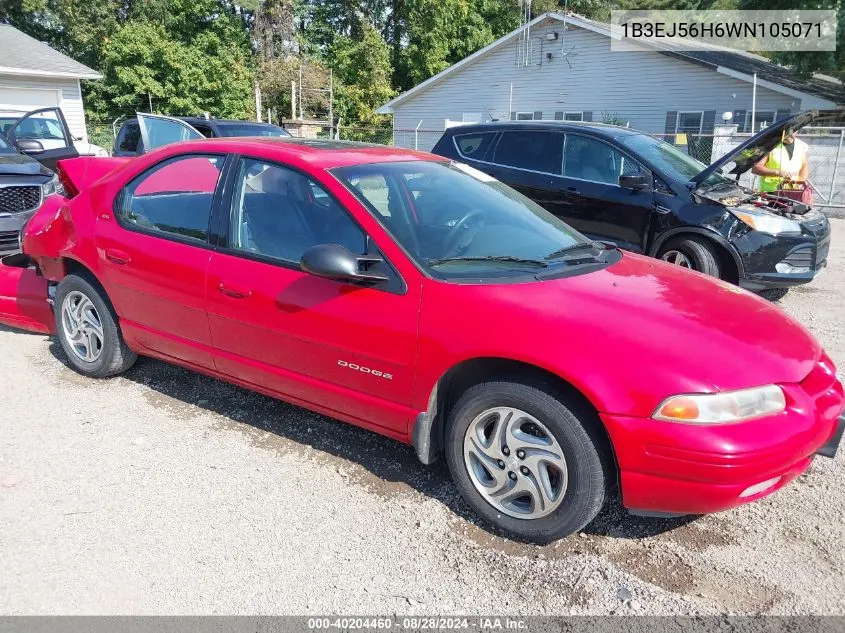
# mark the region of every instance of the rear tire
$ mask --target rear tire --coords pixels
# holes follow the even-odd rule
[[[72,368],[83,375],[96,378],[103,378],[119,374],[131,368],[138,356],[126,345],[118,324],[118,318],[105,293],[95,281],[87,276],[72,274],[65,277],[58,285],[55,298],[54,311],[58,338]]]
[[[542,385],[497,380],[473,386],[463,394],[450,412],[446,432],[446,458],[452,477],[465,500],[486,522],[518,539],[546,544],[576,532],[592,521],[603,505],[609,474],[608,464],[612,462],[599,440],[600,424],[594,413],[575,400],[545,389]]]
[[[658,254],[659,259],[715,277],[721,277],[721,270],[719,257],[715,245],[703,238],[687,236],[672,239],[663,247]]]

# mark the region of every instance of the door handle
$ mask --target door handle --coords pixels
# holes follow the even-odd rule
[[[572,193],[579,194],[581,193],[574,187],[570,187],[572,186],[568,187],[567,186],[567,191]]]
[[[219,291],[225,295],[234,298],[248,298],[251,294],[251,289],[240,285],[229,282],[221,281],[218,286]]]
[[[131,261],[131,257],[126,253],[122,251],[115,249],[108,249],[105,251],[105,255],[108,260],[116,264],[121,265],[126,265]]]

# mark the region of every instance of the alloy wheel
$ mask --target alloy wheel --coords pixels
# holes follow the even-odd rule
[[[566,460],[559,444],[550,431],[539,420],[522,410],[510,407],[496,407],[484,411],[471,422],[465,434],[463,451],[465,464],[471,481],[483,498],[497,510],[509,516],[524,519],[535,519],[548,515],[558,507],[565,496],[568,481]]]
[[[71,350],[80,360],[89,363],[95,362],[102,354],[104,339],[102,322],[95,306],[86,295],[78,291],[71,291],[65,297],[62,303],[61,312],[63,335]]]
[[[662,260],[667,262],[673,264],[686,268],[695,269],[689,257],[680,251],[676,250],[668,250],[661,257]]]

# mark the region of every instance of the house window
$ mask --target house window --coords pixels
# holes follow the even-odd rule
[[[534,120],[534,113],[532,112],[517,112],[516,115],[516,120]]]
[[[679,112],[677,116],[676,133],[687,134],[700,134],[702,129],[703,117],[703,111],[699,111],[697,112]]]
[[[759,111],[755,113],[754,120],[754,130],[752,130],[752,114],[750,111],[746,113],[745,121],[741,131],[754,133],[758,132],[772,124],[775,120],[776,116],[776,112],[772,111]]]
[[[564,115],[564,121],[583,121],[583,112],[566,112]]]

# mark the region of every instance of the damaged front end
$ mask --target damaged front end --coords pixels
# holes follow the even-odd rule
[[[22,229],[20,236],[21,252],[3,257],[0,261],[0,324],[19,329],[49,334],[56,330],[51,298],[55,283],[64,277],[65,271],[63,256],[72,250],[76,242],[76,228],[69,204],[89,182],[93,182],[126,162],[126,159],[84,157],[59,162],[57,168],[61,189],[46,199]]]

